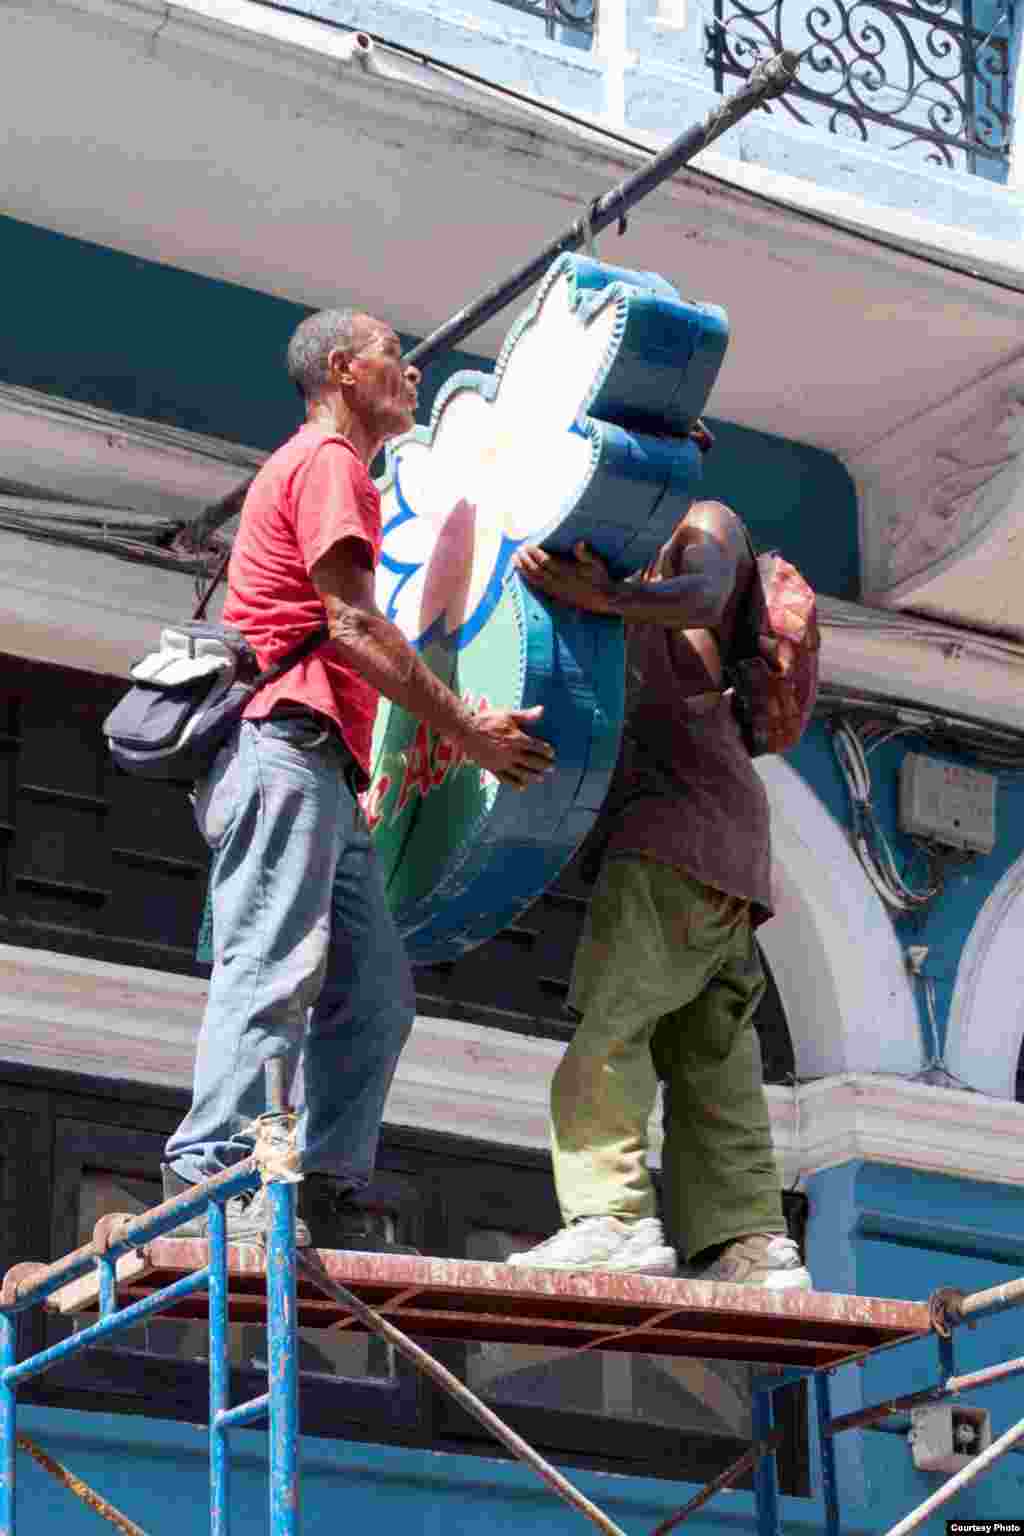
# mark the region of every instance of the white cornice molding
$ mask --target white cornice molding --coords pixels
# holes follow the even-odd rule
[[[256,449],[19,387],[0,384],[0,477],[87,502],[141,511],[173,521],[190,519],[259,468],[266,455]],[[0,617],[0,651],[54,664],[120,675],[152,644],[159,625],[185,616],[194,606],[194,579],[188,574],[128,561],[101,552],[41,544],[18,533],[0,533],[0,566],[4,570]]]
[[[1019,542],[1024,531],[1024,353],[907,422],[847,460],[860,496],[862,571],[865,600],[1020,635],[1024,633],[1019,594]]]
[[[855,1160],[881,1162],[959,1178],[1017,1186],[1024,1185],[1024,1105],[965,1090],[939,1087],[891,1075],[848,1074],[801,1085],[797,1094],[769,1088],[775,1127],[784,1114],[789,1127],[788,1145],[775,1130],[786,1173],[792,1178]]]
[[[206,502],[218,499],[259,468],[267,455],[256,449],[141,418],[132,417],[24,387],[0,383],[0,476],[62,494],[176,519],[195,517]]]
[[[918,709],[934,708],[1024,731],[1024,645],[979,634],[962,627],[824,597],[819,599],[819,621],[822,633],[821,682],[835,692],[860,691],[899,701]]]
[[[190,1080],[195,1041],[207,989],[201,980],[0,944],[0,1060],[113,1080],[187,1089]],[[974,1093],[933,1087],[893,1076],[847,1072],[789,1089],[768,1088],[776,1149],[784,1182],[853,1160],[884,1162],[974,1180],[1024,1186],[1024,1106]],[[401,1060],[386,1111],[386,1122],[518,1147],[548,1148],[548,1083],[564,1047],[555,1042],[521,1036],[466,1022],[420,1017]]]

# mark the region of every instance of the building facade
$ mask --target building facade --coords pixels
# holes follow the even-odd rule
[[[98,1216],[154,1199],[162,1140],[183,1109],[206,980],[193,948],[205,890],[206,856],[181,794],[113,773],[99,724],[162,623],[185,615],[214,553],[197,558],[182,530],[290,433],[298,414],[279,360],[291,329],[310,308],[346,302],[390,318],[411,343],[528,255],[682,127],[704,114],[778,41],[804,50],[801,96],[741,124],[600,240],[603,259],[662,272],[683,292],[727,308],[733,339],[711,406],[717,440],[704,487],[740,510],[761,547],[781,547],[822,594],[824,709],[795,753],[759,763],[772,802],[778,914],[760,933],[773,984],[760,1021],[781,1175],[818,1289],[920,1299],[942,1283],[973,1290],[1016,1275],[1024,1259],[1018,1080],[1024,1021],[1024,807],[1020,539],[1024,513],[1023,203],[1013,133],[1022,15],[1013,5],[844,7],[831,17],[696,0],[474,0],[466,6],[310,0],[288,7],[238,0],[43,0],[4,8],[0,52],[9,172],[0,240],[6,284],[0,368],[0,917],[3,1263],[57,1256],[86,1238]],[[526,917],[457,964],[418,972],[419,1017],[390,1098],[380,1176],[362,1205],[365,1224],[438,1254],[497,1257],[557,1221],[546,1161],[546,1085],[568,1033],[561,1006],[586,894],[572,867]],[[305,1521],[312,1532],[348,1519],[440,1532],[571,1530],[578,1521],[384,1349],[342,1336],[304,1339]],[[445,1358],[629,1530],[650,1529],[750,1440],[748,1381],[704,1362],[566,1360],[499,1347],[451,1348]],[[42,1384],[24,1411],[24,1428],[156,1535],[202,1525],[206,1490],[202,1329],[159,1321]],[[900,832],[899,783],[908,753],[990,772],[996,779],[992,851],[941,859]],[[852,1433],[839,1440],[844,1526],[883,1530],[939,1481],[914,1469],[905,1436]],[[870,751],[871,805],[903,880],[942,891],[917,911],[889,902],[853,849],[850,793],[834,748],[844,721]],[[822,1528],[813,1416],[793,1393],[781,1466],[785,1527]],[[931,1361],[908,1350],[836,1375],[837,1412],[929,1384]],[[25,1463],[21,1487],[27,1530],[89,1530],[94,1519]],[[240,1432],[235,1520],[244,1533],[264,1529],[262,1435]],[[1020,1514],[1012,1457],[952,1507],[958,1518]],[[450,370],[492,358],[511,317],[504,314],[427,375],[424,409]],[[1015,1354],[1012,1317],[962,1339],[960,1369]],[[753,1524],[752,1496],[741,1489],[701,1511],[703,1525]],[[241,1392],[258,1379],[261,1339],[240,1326],[232,1343]],[[1021,1415],[1012,1382],[980,1396],[997,1432]],[[302,1192],[321,1228],[335,1220],[329,1190],[311,1179]],[[63,1326],[26,1322],[25,1348]]]

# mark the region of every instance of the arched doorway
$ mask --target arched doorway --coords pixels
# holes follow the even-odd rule
[[[1012,1099],[1020,1096],[1017,1091],[1024,1032],[1024,859],[1020,858],[1005,874],[984,903],[962,952],[949,1014],[945,1058],[950,1071],[972,1087],[993,1096]]]
[[[798,773],[781,758],[766,757],[757,762],[771,802],[774,858],[776,917],[761,928],[758,937],[777,985],[793,1043],[797,1077],[806,1078],[852,1072],[913,1074],[921,1065],[916,1005],[902,950],[880,900],[870,886],[840,826]]]

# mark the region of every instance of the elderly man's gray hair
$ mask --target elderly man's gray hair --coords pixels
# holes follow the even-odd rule
[[[350,350],[354,344],[354,324],[357,312],[347,308],[324,310],[313,314],[300,323],[290,341],[287,353],[287,367],[289,376],[304,399],[311,400],[320,395],[329,382],[328,357],[334,349]]]

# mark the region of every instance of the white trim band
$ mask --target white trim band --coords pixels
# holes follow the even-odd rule
[[[196,979],[0,944],[0,1053],[4,1061],[97,1077],[186,1088],[207,984]],[[802,1085],[797,1092],[778,1087],[768,1088],[776,1146],[785,1183],[852,1160],[863,1159],[1000,1184],[1024,1185],[1024,1158],[1015,1150],[1024,1144],[1024,1106],[968,1092],[934,1087],[893,1076],[845,1073]],[[420,1017],[401,1061],[385,1116],[388,1123],[526,1148],[547,1149],[547,1084],[563,1048],[555,1041],[525,1037],[461,1021]]]

